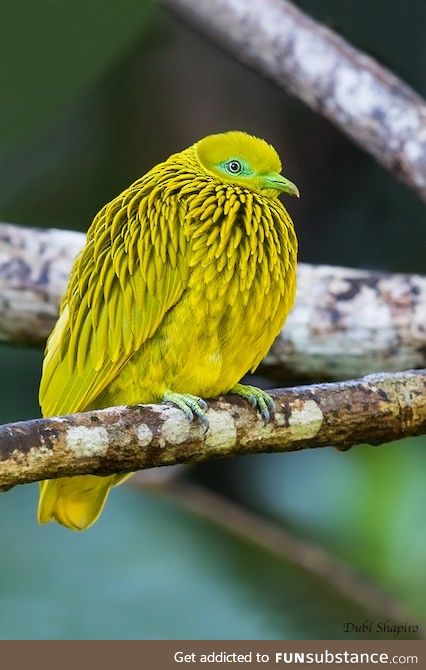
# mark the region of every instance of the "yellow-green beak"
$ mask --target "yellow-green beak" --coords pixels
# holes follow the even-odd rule
[[[279,173],[271,173],[264,176],[263,179],[263,188],[268,189],[274,189],[292,196],[300,197],[299,189],[294,183],[287,179]]]

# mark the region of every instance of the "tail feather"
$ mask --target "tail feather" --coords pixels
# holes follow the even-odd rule
[[[74,530],[84,530],[93,524],[98,518],[102,511],[111,488],[127,479],[130,475],[114,475],[107,477],[88,475],[62,478],[54,480],[48,480],[41,482],[38,509],[38,519],[41,524],[54,520],[67,527]]]

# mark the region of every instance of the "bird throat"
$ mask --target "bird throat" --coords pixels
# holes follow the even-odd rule
[[[237,282],[241,291],[248,291],[254,283],[261,284],[264,290],[269,290],[271,281],[275,278],[278,282],[288,258],[286,243],[287,233],[285,219],[279,209],[285,211],[277,200],[278,208],[271,206],[271,200],[243,188],[227,184],[217,184],[213,180],[207,182],[198,192],[185,196],[186,215],[183,224],[192,248],[190,265],[202,271],[204,284],[220,277],[226,283]]]

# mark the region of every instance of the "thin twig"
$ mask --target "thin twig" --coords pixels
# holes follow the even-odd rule
[[[381,617],[385,616],[405,625],[411,625],[419,629],[419,623],[405,605],[383,591],[364,577],[357,573],[347,564],[319,545],[298,536],[282,526],[259,515],[216,493],[189,481],[174,478],[148,480],[143,479],[146,473],[142,472],[128,481],[129,485],[137,489],[160,495],[176,503],[205,520],[209,520],[236,535],[307,571],[333,588],[338,593]]]
[[[234,396],[228,396],[210,401],[207,416],[211,425],[208,430],[197,421],[190,423],[181,411],[169,405],[144,405],[132,407],[117,407],[61,417],[25,421],[0,427],[0,486],[7,488],[22,483],[77,474],[108,474],[116,472],[129,472],[158,466],[202,461],[214,458],[266,452],[283,452],[332,445],[344,449],[359,443],[379,444],[404,437],[420,434],[426,430],[426,370],[392,374],[378,374],[351,381],[281,389],[271,392],[276,404],[275,418],[265,426],[259,413],[245,401]]]

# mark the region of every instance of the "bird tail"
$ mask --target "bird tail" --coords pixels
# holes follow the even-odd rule
[[[123,474],[105,477],[90,475],[60,478],[55,480],[46,480],[40,483],[40,492],[38,508],[38,522],[45,523],[54,520],[73,530],[84,530],[93,524],[98,518],[102,511],[111,488],[127,479],[131,474]]]

